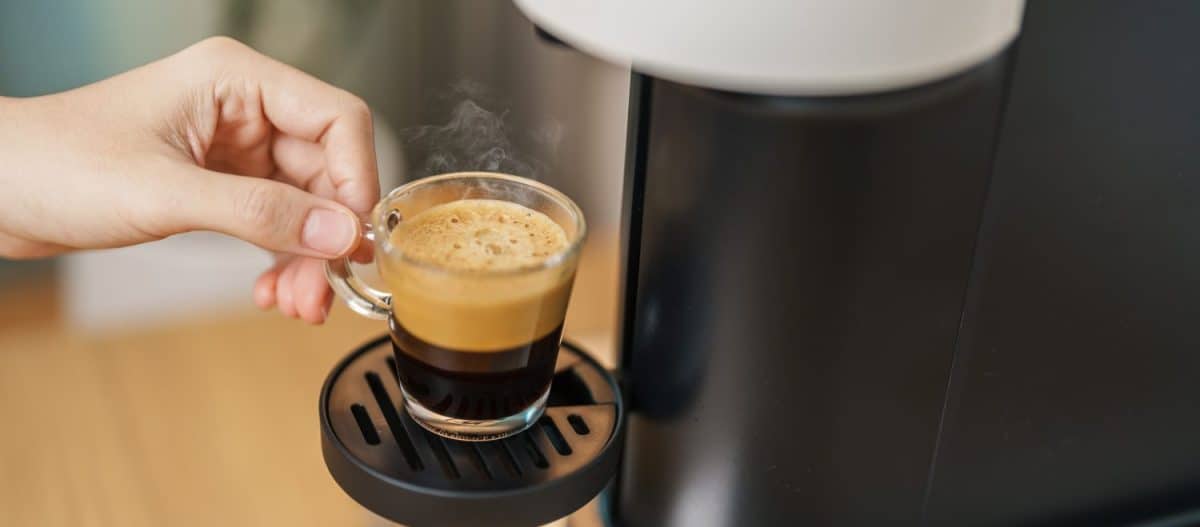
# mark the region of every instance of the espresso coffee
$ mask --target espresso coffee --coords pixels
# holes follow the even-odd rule
[[[392,318],[390,324],[399,380],[409,396],[425,407],[443,416],[471,420],[493,420],[519,413],[534,404],[548,389],[553,375],[562,326],[534,341],[511,349],[484,353],[463,351],[440,347],[422,340],[406,330]],[[453,365],[450,369],[434,365]]]
[[[408,397],[427,409],[447,417],[480,421],[504,418],[527,409],[547,393],[552,377],[575,266],[549,265],[553,259],[566,257],[568,238],[562,227],[547,215],[513,202],[487,199],[465,199],[432,206],[408,218],[400,218],[388,238],[398,257],[379,259],[380,271],[392,294],[392,315],[389,321],[399,379]]]

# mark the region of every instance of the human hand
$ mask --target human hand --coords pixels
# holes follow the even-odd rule
[[[283,314],[317,324],[325,320],[332,296],[324,277],[323,260],[343,256],[355,249],[361,236],[357,215],[365,215],[379,197],[370,111],[360,98],[267,57],[229,38],[210,38],[169,57],[100,82],[60,94],[26,99],[0,98],[0,257],[36,258],[73,250],[127,246],[189,231],[210,230],[232,235],[277,253],[277,264],[262,274],[254,286],[254,299],[261,308],[277,305]]]

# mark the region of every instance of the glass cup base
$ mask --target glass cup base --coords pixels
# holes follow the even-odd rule
[[[439,436],[460,441],[478,442],[498,440],[515,435],[531,427],[543,414],[549,394],[549,387],[533,404],[514,414],[503,418],[492,420],[469,420],[442,415],[422,405],[407,394],[401,386],[406,410],[416,423],[425,429]]]

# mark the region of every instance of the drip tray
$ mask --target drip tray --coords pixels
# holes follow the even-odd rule
[[[614,476],[622,443],[624,412],[614,378],[590,357],[569,343],[562,344],[545,415],[533,427],[515,436],[495,441],[469,443],[442,438],[423,429],[408,416],[402,405],[390,340],[386,335],[359,348],[339,363],[324,383],[320,404],[323,456],[332,476],[353,499],[378,515],[409,526],[536,526],[564,517],[593,499]]]

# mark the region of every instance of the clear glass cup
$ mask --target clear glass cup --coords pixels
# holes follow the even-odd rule
[[[432,432],[453,439],[476,441],[499,439],[520,432],[534,423],[543,413],[553,376],[567,305],[586,228],[583,214],[576,204],[560,192],[542,183],[510,175],[484,172],[463,172],[430,177],[411,182],[388,193],[373,209],[363,235],[373,244],[375,264],[388,291],[377,290],[356,278],[345,259],[328,262],[325,273],[334,290],[353,311],[371,318],[388,320],[405,408],[415,421]],[[512,202],[545,214],[565,231],[566,247],[535,264],[506,269],[465,269],[442,266],[405,255],[403,221],[439,204],[468,199],[486,199]]]

